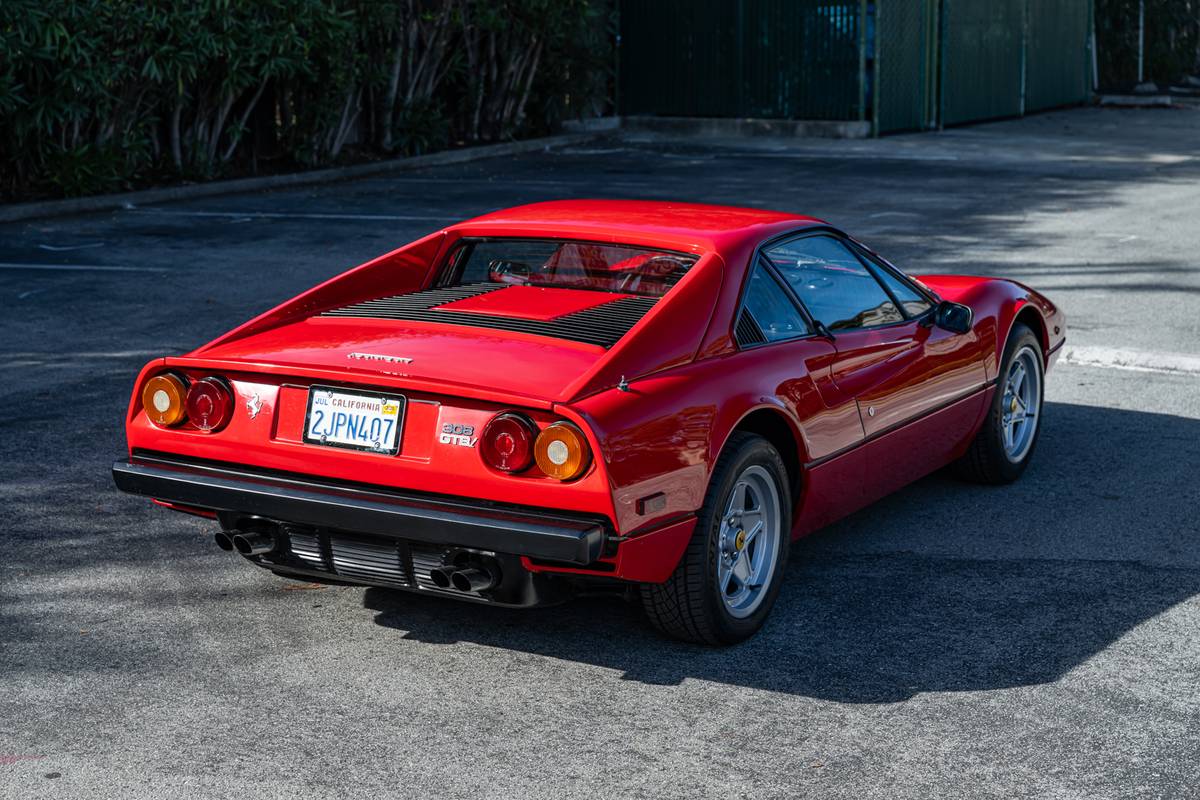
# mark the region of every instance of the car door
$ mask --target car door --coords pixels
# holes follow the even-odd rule
[[[864,503],[865,469],[860,447],[865,437],[855,399],[833,383],[831,366],[837,355],[834,344],[816,333],[795,297],[765,260],[759,259],[752,267],[743,293],[742,308],[737,319],[736,337],[741,351],[739,358],[747,362],[758,380],[771,387],[776,400],[789,410],[802,429],[807,470],[801,508],[794,518],[798,532],[814,529],[855,510]]]
[[[873,446],[867,460],[872,489],[889,491],[944,464],[978,419],[979,401],[971,403],[987,383],[975,333],[957,334],[933,326],[933,301],[904,277],[829,231],[790,239],[764,249],[763,254],[804,305],[821,333],[829,336],[837,352],[831,364],[831,379],[840,389],[855,398],[867,443],[888,437],[887,445]],[[963,406],[944,413],[957,404]]]

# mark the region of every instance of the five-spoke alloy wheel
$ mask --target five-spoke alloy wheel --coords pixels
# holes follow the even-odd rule
[[[996,388],[988,414],[979,432],[965,454],[956,464],[958,472],[968,479],[981,483],[1000,484],[1012,482],[1022,474],[1033,454],[1040,428],[1043,396],[1044,357],[1041,344],[1036,334],[1023,324],[1017,323],[1013,327],[1006,345]]]
[[[666,583],[642,585],[642,602],[653,625],[675,638],[709,644],[731,644],[745,639],[761,627],[779,591],[791,534],[791,497],[787,470],[777,450],[761,436],[735,431],[719,457],[689,546],[671,578]]]
[[[719,556],[717,560],[717,587],[730,614],[738,618],[745,618],[754,612],[763,600],[765,582],[774,572],[779,550],[781,501],[773,476],[763,467],[755,464],[746,468],[737,479],[720,524],[719,537]]]

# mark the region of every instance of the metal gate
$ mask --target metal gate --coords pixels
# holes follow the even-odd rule
[[[937,124],[938,0],[884,0],[874,5],[875,48],[872,54],[874,80],[871,88],[877,133],[924,129]]]
[[[1024,112],[1035,111],[1081,102],[1087,97],[1091,89],[1090,58],[1091,0],[1056,0],[1052,2],[1029,0],[1026,57],[1026,86]]]
[[[1017,115],[1021,113],[1024,14],[1025,0],[943,0],[941,80],[942,88],[941,121],[943,125]]]
[[[865,117],[863,0],[627,0],[620,5],[619,107],[625,115],[650,114],[677,116],[853,120]]]
[[[855,120],[872,116],[877,133],[913,130],[1005,117],[1086,100],[1090,92],[1092,0],[620,0],[619,110],[626,115]]]

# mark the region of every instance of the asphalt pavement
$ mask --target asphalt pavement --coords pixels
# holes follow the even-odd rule
[[[1053,798],[1197,798],[1200,741],[1200,108],[1166,110],[1077,109],[950,131],[858,142],[670,139],[643,134],[520,156],[287,191],[220,197],[0,226],[0,798],[390,797]],[[320,280],[455,220],[518,203],[565,197],[657,198],[749,205],[816,214],[846,229],[910,271],[1009,275],[1044,291],[1068,313],[1068,353],[1048,378],[1044,427],[1032,467],[1013,487],[978,488],[938,473],[796,545],[775,613],[758,637],[733,649],[705,649],[660,639],[634,607],[596,598],[520,613],[373,589],[325,587],[275,578],[212,545],[213,523],[165,511],[114,490],[108,465],[124,451],[122,419],[137,370],[153,356],[184,352]]]

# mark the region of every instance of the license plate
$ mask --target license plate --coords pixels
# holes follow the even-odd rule
[[[309,389],[304,436],[305,443],[352,449],[394,456],[398,451],[406,399],[401,396],[345,390],[322,386],[313,386]]]

